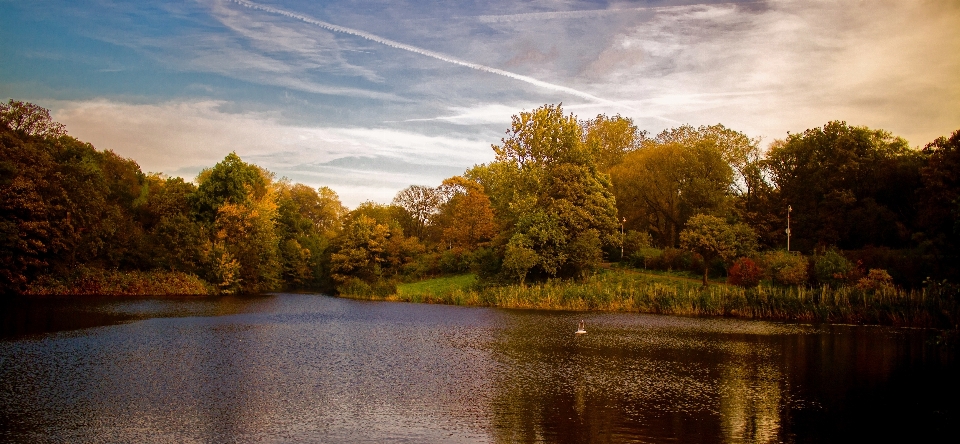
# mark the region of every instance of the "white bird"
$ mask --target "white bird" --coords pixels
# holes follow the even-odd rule
[[[578,329],[576,332],[576,334],[584,334],[586,333],[584,321],[582,319],[578,325]]]

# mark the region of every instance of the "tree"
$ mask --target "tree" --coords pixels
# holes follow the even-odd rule
[[[26,135],[47,138],[57,138],[67,133],[63,124],[53,121],[48,110],[35,104],[10,99],[6,104],[0,103],[0,122],[12,130]]]
[[[613,166],[621,163],[626,154],[639,148],[641,141],[646,138],[646,131],[639,131],[631,119],[622,117],[618,115],[611,117],[601,114],[595,118],[581,122],[585,147],[594,154],[597,164],[603,171],[607,171]]]
[[[243,162],[235,153],[230,153],[220,162],[212,168],[203,170],[197,178],[199,184],[195,193],[190,196],[193,210],[200,222],[209,228],[213,235],[206,247],[207,276],[216,284],[230,291],[257,292],[279,290],[282,267],[280,252],[280,236],[277,229],[278,209],[278,187],[273,181],[273,174],[255,165]],[[237,278],[228,282],[225,278]]]
[[[754,249],[756,245],[756,237],[750,228],[742,224],[731,225],[717,217],[698,213],[687,221],[686,227],[680,234],[680,240],[681,248],[694,252],[702,256],[704,264],[703,285],[708,286],[708,274],[711,260],[719,258],[725,261]]]
[[[957,249],[960,245],[960,130],[956,130],[949,138],[941,137],[926,145],[923,151],[926,161],[920,170],[922,186],[917,192],[917,198],[919,202],[918,225],[921,231],[918,237],[923,241],[922,245],[932,250],[938,257],[937,264],[950,263],[955,270],[957,266]]]
[[[619,213],[627,219],[628,228],[652,233],[655,243],[672,248],[677,242],[677,234],[691,216],[700,213],[725,214],[729,205],[729,199],[733,192],[734,172],[730,164],[737,157],[736,153],[746,148],[732,145],[731,139],[740,143],[748,139],[719,126],[694,128],[685,126],[664,131],[652,139],[643,139],[639,149],[625,154],[623,162],[610,170]]]
[[[232,152],[212,168],[202,170],[197,178],[198,186],[197,192],[193,196],[193,204],[198,218],[209,223],[214,220],[221,205],[227,203],[240,204],[248,201],[261,199],[268,192],[267,188],[273,178],[272,174],[255,165],[244,162],[235,152]]]
[[[430,221],[432,216],[438,212],[441,203],[442,197],[437,189],[420,185],[412,185],[397,193],[393,200],[393,204],[405,210],[409,216],[409,220],[413,222],[410,227],[406,231],[408,235],[415,236],[420,239],[424,239],[424,233]]]
[[[496,227],[490,200],[479,183],[460,176],[455,176],[444,180],[438,191],[445,196],[449,196],[436,217],[437,224],[441,229],[441,241],[451,249],[466,251],[474,250],[493,239],[496,234]]]
[[[764,163],[765,170],[776,188],[775,205],[780,211],[781,227],[785,226],[786,209],[789,204],[793,210],[791,217],[792,243],[797,250],[811,250],[817,245],[835,245],[845,249],[854,249],[868,245],[903,246],[910,238],[908,226],[915,219],[914,194],[920,186],[919,167],[922,160],[919,153],[910,149],[906,141],[886,131],[848,125],[844,122],[832,121],[820,128],[809,129],[800,134],[791,134],[785,141],[773,144]]]
[[[467,175],[482,184],[491,201],[501,233],[498,241],[502,251],[516,251],[508,258],[504,252],[504,266],[518,273],[530,258],[536,258],[536,263],[527,269],[542,276],[570,277],[579,275],[598,264],[602,245],[615,245],[620,239],[615,235],[618,228],[615,201],[611,192],[609,178],[598,169],[594,153],[584,145],[582,129],[573,115],[565,116],[560,106],[546,105],[531,112],[524,112],[513,117],[512,125],[500,145],[493,146],[497,161],[474,169]],[[599,242],[581,237],[595,235]],[[522,258],[514,262],[511,257]]]

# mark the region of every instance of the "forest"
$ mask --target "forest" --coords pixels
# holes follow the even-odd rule
[[[582,120],[554,104],[516,114],[500,143],[492,145],[494,159],[434,185],[412,185],[397,193],[391,204],[368,202],[346,209],[333,189],[293,183],[231,153],[192,180],[144,173],[135,161],[75,139],[40,106],[11,99],[0,108],[0,290],[5,294],[229,294],[303,290],[354,295],[391,295],[399,284],[443,276],[474,274],[480,286],[495,287],[587,279],[611,263],[639,269],[689,271],[703,277],[703,286],[723,277],[731,284],[754,288],[760,283],[811,288],[842,285],[954,288],[960,272],[960,130],[916,148],[889,132],[835,121],[788,135],[762,148],[759,141],[722,125],[675,127],[653,135],[636,127],[630,118],[602,115]]]

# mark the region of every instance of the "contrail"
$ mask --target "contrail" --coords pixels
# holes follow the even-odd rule
[[[340,26],[288,11],[243,0],[229,0],[245,7],[270,13],[281,15],[308,23],[330,31],[342,33],[359,37],[394,48],[411,52],[461,66],[489,73],[503,76],[531,84],[546,89],[567,93],[582,98],[597,102],[622,107],[638,112],[640,111],[621,103],[598,97],[588,93],[571,88],[543,81],[527,76],[479,64],[460,60],[447,55],[388,39],[359,30]]]

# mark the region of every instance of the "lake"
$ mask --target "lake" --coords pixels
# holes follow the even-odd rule
[[[940,345],[938,331],[855,326],[819,326],[755,321],[632,314],[555,312],[358,301],[302,293],[247,297],[142,299],[16,300],[4,303],[0,344],[0,442],[530,442],[609,443],[631,442],[738,443],[888,441],[931,441],[943,436],[958,436],[960,382],[956,345]],[[585,320],[587,334],[574,334],[579,320]]]

